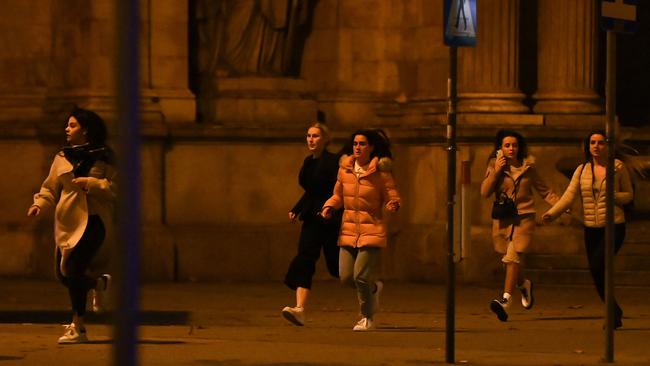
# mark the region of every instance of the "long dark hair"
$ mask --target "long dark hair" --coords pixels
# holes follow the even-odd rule
[[[363,129],[353,132],[341,151],[344,154],[351,155],[353,152],[353,144],[355,136],[361,135],[367,138],[369,146],[373,146],[373,150],[370,155],[371,159],[375,157],[381,158],[385,157],[392,158],[392,154],[390,150],[390,141],[384,130],[380,129]]]
[[[513,137],[517,139],[518,144],[518,148],[517,159],[522,162],[528,155],[528,148],[527,143],[524,137],[519,133],[513,130],[502,129],[497,132],[494,143],[494,149],[488,158],[492,158],[496,157],[496,151],[502,148],[502,144],[505,137]]]
[[[90,110],[76,107],[70,114],[69,117],[75,117],[79,124],[85,131],[85,135],[89,145],[93,147],[102,147],[106,145],[107,133],[107,129],[104,120],[96,113]]]
[[[106,145],[107,135],[107,129],[104,121],[96,112],[81,108],[75,108],[67,118],[74,117],[84,131],[88,143],[80,146],[64,146],[60,152],[73,164],[75,177],[83,176],[87,176],[95,161],[104,161],[110,164],[114,164],[114,154],[111,148]]]
[[[590,151],[590,140],[593,135],[602,135],[607,140],[607,136],[605,131],[601,129],[597,129],[590,132],[586,137],[583,142],[583,150],[585,159],[585,163],[590,162],[592,162],[592,155]]]

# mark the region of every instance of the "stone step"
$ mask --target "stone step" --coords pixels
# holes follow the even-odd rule
[[[626,240],[619,252],[619,255],[643,255],[650,256],[650,243],[630,242]]]
[[[626,226],[626,244],[636,243],[643,244],[650,246],[650,220],[634,220],[627,223]]]
[[[588,269],[588,264],[586,255],[582,254],[560,255],[556,254],[531,254],[526,257],[526,269],[550,270],[559,269]],[[624,247],[615,258],[615,269],[623,271],[636,271],[650,269],[650,255],[639,255],[627,252],[623,252]]]
[[[539,284],[550,285],[558,284],[565,285],[588,285],[593,283],[588,269],[535,269],[531,268],[526,270],[526,277]],[[650,271],[646,270],[637,270],[633,271],[617,270],[615,273],[615,284],[618,286],[641,286],[645,287],[650,286]]]

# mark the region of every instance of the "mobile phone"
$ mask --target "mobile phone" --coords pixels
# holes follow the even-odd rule
[[[496,157],[497,161],[503,154],[503,151],[500,149],[499,148],[496,152]]]

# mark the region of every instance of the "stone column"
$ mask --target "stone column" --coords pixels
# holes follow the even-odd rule
[[[8,126],[17,121],[32,121],[42,118],[42,106],[45,96],[47,81],[48,59],[50,51],[50,31],[52,19],[49,10],[49,3],[45,1],[40,1],[35,4],[19,0],[3,0],[1,7],[3,16],[0,17],[0,43],[3,47],[0,51],[0,123],[8,122]]]
[[[603,110],[600,97],[596,91],[597,31],[597,2],[589,0],[538,0],[538,90],[533,97],[536,101],[534,113],[557,114],[588,114],[601,113]]]
[[[524,96],[519,86],[519,14],[520,0],[488,0],[477,2],[477,46],[473,48],[462,47],[459,51],[459,103],[458,107],[460,112],[519,113],[525,113],[530,110],[523,104]]]
[[[72,2],[64,0],[52,0],[52,18],[58,20],[52,26],[52,49],[47,98],[45,109],[48,114],[65,114],[75,104],[98,112],[109,119],[114,114],[115,50],[115,25],[114,2],[107,0],[95,0],[91,2]],[[187,1],[167,1],[137,0],[141,3],[140,50],[141,119],[146,122],[194,122],[195,110],[195,98],[189,90],[188,75],[188,48],[187,31],[189,19]]]
[[[52,46],[49,61],[47,97],[44,107],[45,112],[53,118],[62,120],[74,105],[94,110],[106,118],[114,113],[114,57],[115,24],[112,1],[106,0],[99,0],[87,3],[62,0],[51,0],[51,17],[56,20],[51,25],[51,38]]]
[[[142,59],[144,60],[141,78],[143,80],[142,99],[143,106],[158,111],[164,118],[165,122],[195,122],[195,97],[189,89],[188,70],[188,32],[189,12],[188,1],[168,0],[140,0],[143,5],[142,12],[142,32],[146,37],[146,43],[141,46]]]

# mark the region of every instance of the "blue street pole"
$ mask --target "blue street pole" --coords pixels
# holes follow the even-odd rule
[[[117,366],[130,366],[137,365],[137,339],[139,287],[140,210],[140,137],[139,114],[139,49],[139,1],[117,0],[116,7],[117,52],[116,73],[116,87],[118,154],[119,197],[117,211],[118,230],[115,254],[116,298],[114,316],[114,333],[113,364]]]

